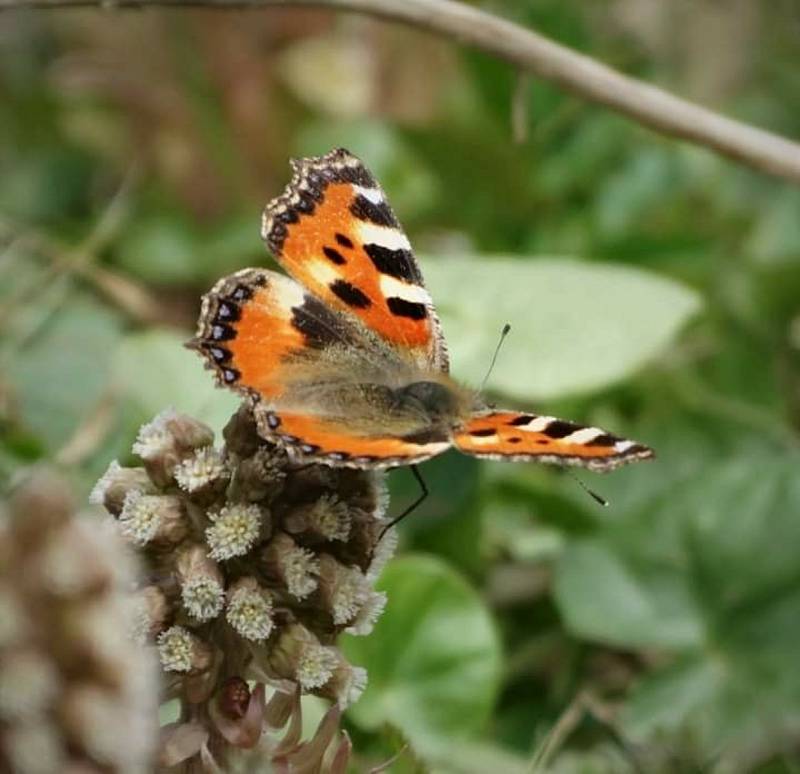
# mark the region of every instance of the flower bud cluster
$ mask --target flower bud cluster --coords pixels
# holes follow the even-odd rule
[[[141,772],[153,769],[157,732],[158,692],[157,667],[153,654],[135,644],[127,634],[133,608],[131,589],[137,577],[132,556],[112,526],[89,516],[75,515],[66,485],[51,473],[38,471],[16,490],[0,520],[0,770],[22,774],[59,774],[63,772]]]
[[[359,697],[366,683],[366,671],[349,663],[335,644],[339,633],[368,634],[385,606],[385,595],[374,589],[374,581],[395,547],[393,530],[382,537],[386,497],[382,473],[329,467],[291,459],[283,449],[258,437],[251,409],[244,404],[225,427],[223,448],[215,448],[212,430],[193,418],[167,410],[141,429],[133,450],[142,460],[141,468],[124,468],[113,462],[91,494],[116,519],[120,531],[140,555],[146,569],[133,628],[141,643],[154,643],[164,675],[168,698],[181,699],[183,721],[170,730],[166,760],[172,764],[196,755],[210,755],[219,762],[228,747],[255,747],[263,728],[279,728],[299,711],[299,694],[311,693],[332,700],[331,718]],[[272,760],[299,752],[284,741]],[[264,683],[279,690],[268,702],[264,696]],[[344,740],[335,754],[346,761]],[[289,708],[276,715],[275,705]]]

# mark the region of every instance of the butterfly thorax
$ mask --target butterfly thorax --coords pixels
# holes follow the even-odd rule
[[[278,402],[277,408],[313,414],[321,419],[344,423],[351,428],[367,435],[390,428],[401,437],[434,431],[437,436],[448,437],[475,409],[474,393],[462,387],[444,374],[420,372],[403,380],[393,379],[391,374],[385,374],[386,379],[363,380],[355,373],[350,374],[353,380],[343,379],[335,381],[298,384]]]
[[[399,409],[403,411],[416,410],[430,418],[431,422],[436,424],[448,422],[457,418],[462,412],[463,396],[450,385],[438,381],[424,380],[410,383],[394,391],[395,399]]]

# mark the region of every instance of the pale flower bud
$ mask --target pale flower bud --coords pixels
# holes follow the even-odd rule
[[[120,529],[123,535],[136,545],[141,546],[152,543],[161,546],[177,545],[185,538],[189,531],[189,525],[182,500],[177,495],[146,495],[137,490],[132,490],[126,497],[119,519]]]
[[[173,481],[175,468],[198,449],[213,444],[213,431],[203,423],[188,416],[179,414],[173,409],[167,409],[141,428],[132,450],[136,454],[144,461],[148,474],[156,485],[165,486]]]
[[[336,625],[350,624],[368,600],[371,589],[371,585],[362,572],[356,567],[349,567],[341,564],[330,555],[324,554],[320,557],[320,576],[319,593],[329,610]]]
[[[302,600],[312,593],[318,586],[319,563],[315,556],[310,550],[299,547],[290,536],[284,533],[278,533],[271,540],[264,553],[264,569],[267,574],[285,587],[289,594],[298,600]]]
[[[300,534],[307,533],[318,540],[327,541],[345,541],[349,537],[351,525],[351,519],[348,506],[334,494],[324,494],[313,503],[300,506],[292,510],[285,520],[285,524],[287,531],[293,534]]]
[[[124,504],[125,498],[130,491],[136,490],[146,494],[151,494],[156,491],[143,467],[125,468],[120,466],[118,462],[114,460],[100,479],[96,483],[89,496],[89,503],[104,506],[108,512],[115,516],[119,516]]]
[[[200,623],[217,617],[223,608],[225,596],[223,576],[215,561],[207,555],[207,548],[199,543],[183,549],[175,562],[180,585],[183,605],[192,617]]]
[[[328,682],[339,664],[339,654],[335,648],[322,645],[314,634],[301,624],[293,624],[284,628],[268,657],[270,666],[279,677],[295,680],[304,690],[309,691],[320,688]]]
[[[229,472],[220,452],[211,446],[206,446],[194,451],[192,455],[183,460],[175,469],[174,474],[176,481],[181,489],[190,494],[206,493],[225,486],[229,476]]]
[[[172,626],[160,635],[157,640],[159,657],[164,671],[193,674],[199,674],[209,669],[212,663],[212,652],[210,647],[204,642],[185,628],[180,626]]]
[[[272,616],[273,606],[269,592],[258,584],[253,577],[247,577],[239,580],[230,589],[226,615],[227,620],[239,635],[250,641],[259,642],[266,640],[274,628]]]
[[[246,554],[253,546],[258,539],[265,524],[264,515],[258,505],[233,504],[224,507],[215,513],[209,513],[209,517],[213,523],[207,529],[205,534],[210,550],[209,555],[213,558],[219,560],[225,560]]]

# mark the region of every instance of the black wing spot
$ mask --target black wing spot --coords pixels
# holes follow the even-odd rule
[[[543,431],[544,434],[551,438],[557,439],[565,437],[578,430],[581,429],[581,426],[567,421],[559,420],[555,420],[548,425]]]
[[[594,446],[607,447],[614,446],[616,442],[620,440],[620,439],[610,434],[603,434],[590,441],[585,445],[590,446]]]
[[[361,163],[357,166],[346,166],[337,170],[336,179],[366,188],[374,188],[377,184],[372,176]]]
[[[309,444],[301,444],[300,451],[305,454],[313,454],[319,451],[320,449],[319,445]]]
[[[227,384],[231,384],[238,380],[240,376],[240,372],[235,369],[231,368],[223,368],[222,371],[223,379]]]
[[[329,286],[331,291],[340,299],[350,307],[366,309],[372,304],[369,298],[360,290],[348,282],[340,279],[335,281]]]
[[[527,414],[523,414],[511,420],[507,423],[510,426],[521,426],[526,425],[533,421],[536,417],[533,415]]]
[[[276,429],[280,426],[281,422],[280,418],[275,414],[275,413],[271,412],[267,414],[267,422],[268,426],[272,429]]]
[[[337,342],[344,343],[352,343],[352,332],[331,309],[314,296],[306,295],[302,304],[292,308],[292,326],[304,336],[306,345],[317,349],[322,348]]]
[[[386,202],[374,203],[362,195],[358,195],[350,207],[351,213],[358,219],[371,222],[377,225],[387,227],[399,227],[399,224],[392,211]]]
[[[415,320],[421,320],[427,318],[427,308],[423,303],[411,302],[398,297],[390,297],[387,301],[388,308],[395,316],[406,317]]]
[[[470,431],[470,435],[476,437],[489,437],[497,434],[495,429],[489,428],[481,429]]]
[[[514,437],[510,437],[507,439],[508,443],[514,444],[518,444],[523,440],[519,437],[515,436]]]
[[[295,209],[302,214],[310,214],[314,211],[316,203],[314,197],[307,192],[300,192],[298,196],[298,200],[294,205]]]
[[[324,255],[333,263],[337,265],[343,265],[346,263],[346,259],[334,248],[333,248],[324,245],[323,250]]]
[[[382,273],[408,282],[417,283],[421,282],[421,276],[415,265],[412,253],[405,249],[392,250],[381,245],[371,243],[364,245],[364,249],[377,270]]]
[[[353,242],[346,236],[340,233],[336,233],[335,238],[338,244],[343,247],[350,249],[352,249],[354,246]]]

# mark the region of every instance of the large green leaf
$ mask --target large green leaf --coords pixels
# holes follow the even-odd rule
[[[42,323],[28,326],[29,338],[9,362],[14,366],[8,368],[8,376],[24,427],[37,436],[50,451],[55,451],[66,442],[103,399],[110,384],[112,354],[121,336],[119,316],[86,295],[66,290],[64,306],[53,311],[46,308],[51,299],[56,307],[60,301],[48,295],[46,300],[23,311],[29,317],[34,317]]]
[[[756,743],[765,726],[793,733],[800,731],[800,674],[795,665],[800,646],[800,570],[797,559],[800,542],[800,455],[775,450],[759,454],[743,451],[722,462],[701,467],[680,486],[633,507],[619,519],[609,522],[595,537],[572,544],[563,554],[556,573],[556,599],[569,628],[579,635],[625,647],[652,646],[677,658],[670,666],[644,678],[628,704],[623,718],[627,732],[638,739],[652,739],[664,732],[676,734],[689,728],[703,756],[717,755],[722,749],[733,755]]]
[[[454,374],[478,385],[486,371],[501,328],[508,321],[513,330],[489,382],[493,389],[521,399],[543,399],[590,391],[623,379],[661,352],[700,305],[697,293],[671,280],[652,273],[623,266],[590,263],[564,258],[517,259],[497,256],[465,257],[450,260],[426,261],[424,268],[430,290],[441,314],[452,356]]]
[[[352,661],[367,668],[370,680],[366,692],[350,711],[351,718],[364,729],[375,729],[387,722],[399,728],[420,753],[439,751],[455,738],[466,737],[480,730],[488,717],[496,697],[500,674],[500,644],[494,625],[482,601],[463,579],[439,560],[421,555],[409,555],[390,563],[378,584],[388,595],[388,607],[369,637],[347,638],[345,649]]]

